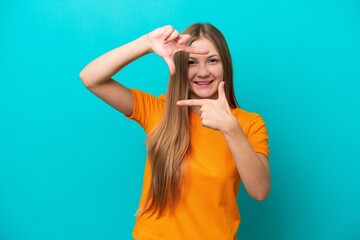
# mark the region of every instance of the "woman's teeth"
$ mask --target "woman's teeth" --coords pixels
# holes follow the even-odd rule
[[[202,85],[206,85],[212,83],[212,81],[207,81],[205,82],[194,82],[197,84]]]

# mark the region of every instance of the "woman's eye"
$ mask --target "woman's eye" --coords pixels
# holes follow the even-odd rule
[[[212,63],[217,63],[220,61],[218,59],[214,58],[213,59],[209,59],[209,62]]]
[[[189,60],[188,63],[188,65],[194,65],[195,63],[195,61]]]

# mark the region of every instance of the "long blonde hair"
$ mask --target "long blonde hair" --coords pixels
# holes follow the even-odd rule
[[[156,213],[158,218],[162,216],[166,211],[173,212],[180,200],[182,193],[182,184],[184,176],[184,162],[189,146],[190,135],[189,132],[189,114],[190,108],[186,106],[179,107],[175,104],[179,100],[189,99],[190,88],[187,75],[188,69],[188,53],[182,52],[177,52],[173,57],[176,68],[175,74],[169,78],[164,116],[157,126],[151,131],[147,138],[148,146],[148,156],[150,163],[152,174],[149,190],[144,203],[143,208],[140,214],[147,212],[151,212],[150,216]],[[218,52],[222,61],[224,71],[225,91],[229,105],[234,108],[238,106],[234,93],[233,82],[233,74],[231,56],[225,38],[219,30],[209,23],[202,24],[198,23],[191,25],[184,30],[183,34],[189,34],[191,37],[188,43],[190,45],[199,38],[204,37],[208,38],[214,45]]]

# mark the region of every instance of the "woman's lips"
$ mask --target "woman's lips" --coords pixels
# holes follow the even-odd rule
[[[194,83],[200,86],[201,86],[205,87],[210,85],[214,80],[210,80],[212,81],[194,81]]]

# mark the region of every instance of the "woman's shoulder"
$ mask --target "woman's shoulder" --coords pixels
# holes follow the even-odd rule
[[[259,114],[255,112],[251,112],[241,108],[232,108],[231,110],[234,116],[238,118],[247,118],[256,117],[260,115],[261,114]]]
[[[147,132],[151,130],[160,120],[163,114],[165,106],[164,102],[165,102],[164,96],[160,95],[159,98],[152,94],[143,91],[138,89],[131,89],[134,99],[134,106],[132,115],[128,117],[137,121]]]
[[[238,120],[239,122],[244,124],[245,123],[260,121],[264,121],[263,120],[260,114],[255,112],[251,112],[243,109],[241,108],[233,108],[231,110],[233,114]]]
[[[157,98],[160,100],[164,102],[166,101],[166,94],[159,94],[161,95]]]
[[[263,119],[260,114],[254,112],[250,112],[243,109],[237,108],[231,110],[233,114],[237,119],[247,137],[253,140],[256,135],[256,139],[265,139],[267,138],[266,125]]]

